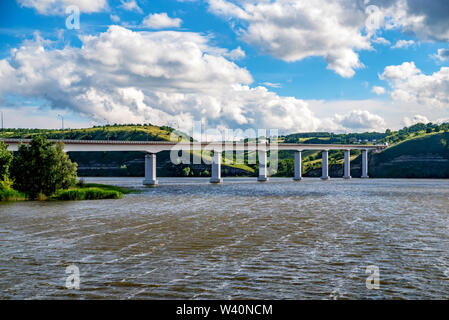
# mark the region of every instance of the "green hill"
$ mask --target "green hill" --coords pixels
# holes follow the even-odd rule
[[[372,178],[449,178],[449,132],[440,132],[438,133],[421,133],[415,136],[410,137],[380,152],[371,152],[369,158],[369,176]],[[321,176],[321,153],[317,152],[316,159],[306,157],[303,164],[304,176],[317,177]],[[343,174],[343,160],[340,154],[334,153],[333,158],[330,158],[329,173],[331,177],[341,177]],[[361,157],[359,152],[352,152],[351,173],[352,177],[360,177],[361,173]]]
[[[449,178],[449,151],[448,147],[449,133],[449,124],[434,125],[436,124],[418,124],[395,131],[388,130],[384,133],[371,132],[363,133],[336,134],[323,132],[319,133],[298,133],[280,137],[280,141],[284,143],[325,143],[344,144],[390,143],[391,147],[381,152],[370,154],[369,165],[369,173],[371,177],[384,178]],[[29,138],[38,134],[44,134],[51,139],[150,141],[168,141],[174,129],[166,126],[161,127],[150,125],[112,125],[108,126],[80,129],[52,130],[44,129],[5,129],[0,132],[0,138]],[[144,176],[144,157],[142,152],[73,152],[68,154],[72,160],[78,163],[78,172],[80,176]],[[157,154],[158,176],[210,176],[210,166],[205,164],[177,165],[171,164],[170,153],[166,151]],[[316,177],[321,175],[321,151],[308,151],[303,152],[303,175]],[[223,176],[257,176],[257,165],[239,164],[223,164]],[[279,151],[279,169],[276,176],[287,177],[292,177],[294,168],[293,151]],[[335,150],[329,152],[330,175],[334,177],[341,177],[343,173],[344,152]],[[351,152],[352,166],[352,177],[359,177],[361,173],[360,166],[361,162],[360,151],[355,150]],[[181,133],[182,141],[190,141],[190,137]],[[203,153],[203,158],[210,159],[210,155]]]
[[[156,126],[150,125],[110,125],[90,128],[58,130],[46,129],[5,129],[0,132],[0,138],[19,138],[26,139],[41,134],[45,135],[50,139],[96,140],[149,141],[169,141],[171,136],[175,129],[167,126]],[[69,152],[70,159],[77,163],[79,176],[144,176],[144,154],[140,152]],[[177,165],[172,164],[169,151],[157,153],[157,175],[161,177],[166,176],[210,176],[210,165],[203,164]],[[254,167],[242,164],[223,164],[223,174],[233,176],[244,175],[255,175]],[[176,130],[175,139],[179,141],[178,137],[181,137],[182,141],[191,141],[190,136]],[[203,158],[210,160],[210,156],[205,152]],[[199,156],[198,151],[194,155]]]
[[[369,161],[369,173],[371,177],[382,178],[449,178],[449,132],[443,133],[434,133],[409,139],[395,145],[379,153],[372,154]]]
[[[297,133],[288,135],[279,139],[285,142],[313,144],[327,143],[332,144],[353,144],[358,145],[380,143],[390,143],[390,147],[382,152],[370,154],[370,160],[369,173],[371,177],[412,178],[449,178],[446,143],[449,132],[449,123],[435,124],[431,123],[425,124],[419,123],[409,127],[405,127],[397,131],[388,130],[384,133],[374,132],[339,134],[321,132]],[[320,151],[305,151],[303,155],[303,176],[320,177],[322,163]],[[329,151],[329,172],[332,177],[341,177],[343,173],[344,153],[340,151]],[[277,176],[293,176],[293,152],[281,151],[279,155],[279,171]],[[351,176],[360,178],[361,172],[361,162],[360,151],[355,150],[351,151]]]
[[[0,138],[31,138],[36,135],[42,134],[46,135],[48,139],[63,139],[86,140],[114,140],[137,141],[166,141],[170,139],[170,136],[174,129],[169,127],[164,126],[160,127],[152,125],[109,125],[105,126],[89,128],[77,129],[55,130],[51,129],[5,129],[0,132]],[[188,135],[182,134],[184,139],[188,139]]]

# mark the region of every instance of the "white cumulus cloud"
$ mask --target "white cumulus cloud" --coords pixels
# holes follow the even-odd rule
[[[147,17],[146,16],[141,24],[145,26],[154,29],[175,28],[180,27],[182,22],[183,21],[179,18],[170,18],[165,12],[163,13],[159,13],[149,14]]]
[[[238,60],[242,59],[246,56],[245,52],[240,48],[242,47],[239,47],[225,54],[225,56],[232,60]]]
[[[385,94],[386,91],[384,87],[378,86],[373,86],[372,90],[371,91],[376,94],[378,95],[382,95]]]
[[[41,14],[46,15],[61,15],[65,14],[66,8],[73,5],[78,7],[81,12],[87,13],[100,12],[108,8],[107,0],[18,0],[19,4],[24,7],[33,8]]]
[[[106,120],[111,123],[151,123],[161,125],[176,122],[184,129],[189,129],[196,120],[207,119],[209,127],[245,128],[280,128],[291,131],[313,131],[323,125],[322,121],[313,114],[305,101],[292,97],[282,97],[262,86],[252,87],[253,78],[247,70],[238,66],[224,56],[225,50],[211,46],[207,37],[195,33],[168,31],[149,32],[143,31],[137,32],[118,26],[111,26],[107,31],[98,35],[81,36],[81,48],[67,46],[62,49],[55,49],[53,44],[39,37],[26,41],[19,47],[12,50],[9,57],[0,61],[0,95],[13,94],[26,98],[45,100],[50,107],[69,110],[100,122]]]
[[[323,0],[305,1],[282,0],[266,1],[250,1],[242,0],[233,2],[225,0],[209,0],[210,11],[226,18],[235,20],[240,24],[237,31],[243,41],[259,48],[261,54],[268,54],[288,62],[299,61],[311,56],[323,57],[328,64],[328,68],[334,71],[343,77],[352,77],[356,69],[364,66],[359,60],[358,50],[371,49],[369,37],[362,35],[362,31],[366,17],[365,12],[356,6],[354,2],[349,0],[327,1]]]
[[[124,9],[125,10],[130,11],[134,11],[139,13],[143,13],[143,11],[139,6],[135,0],[131,0],[125,1],[127,0],[121,0],[121,4],[119,7]]]
[[[392,49],[407,48],[415,44],[416,43],[412,40],[398,40],[395,45],[391,47]]]
[[[449,49],[438,49],[438,51],[436,55],[433,56],[441,61],[444,61],[449,60]]]
[[[389,45],[392,43],[386,39],[382,37],[376,37],[378,38],[373,38],[372,41],[374,43],[384,45]]]
[[[432,107],[449,107],[449,67],[443,67],[438,71],[429,75],[424,74],[419,68],[417,68],[414,62],[404,62],[402,65],[386,67],[380,78],[387,81],[393,90],[391,94],[393,99],[408,102],[413,102],[418,103],[427,108]]]
[[[386,125],[385,121],[381,116],[362,110],[354,110],[345,114],[336,114],[334,118],[335,123],[340,125],[345,128],[358,131],[362,130],[377,131],[384,131]]]
[[[398,29],[404,32],[412,32],[421,39],[426,40],[449,41],[449,2],[446,0],[434,0],[430,1],[422,0],[371,0],[370,4],[379,6],[385,19],[385,29]]]
[[[412,118],[406,117],[403,118],[403,121],[404,125],[408,127],[418,123],[421,123],[426,124],[430,122],[428,118],[424,116],[420,115],[416,115]]]

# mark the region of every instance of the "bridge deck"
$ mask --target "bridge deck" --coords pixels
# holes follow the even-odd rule
[[[49,139],[49,141],[64,143],[64,148],[66,152],[75,151],[141,151],[155,153],[163,151],[178,150],[223,150],[221,151],[232,150],[238,151],[247,150],[296,150],[298,151],[307,150],[380,150],[386,148],[386,145],[375,145],[319,144],[302,144],[280,143],[258,143],[252,142],[248,143],[234,142],[182,142],[160,141],[130,141],[98,140],[55,140]],[[27,144],[31,142],[31,139],[0,139],[9,145],[9,149],[15,151],[18,149],[18,145],[22,143]]]

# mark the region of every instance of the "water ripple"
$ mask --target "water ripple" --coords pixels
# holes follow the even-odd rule
[[[210,185],[206,179],[162,179],[160,186],[113,201],[51,202],[24,202],[0,204],[0,299],[41,299],[45,298],[82,299],[305,299],[445,299],[449,298],[449,182],[444,180],[359,180],[345,181],[336,178],[326,183],[312,178],[296,184],[289,179],[272,179],[267,183],[255,183],[253,179],[225,179],[224,185]],[[65,289],[65,268],[73,263],[80,268],[81,290]],[[366,266],[379,266],[381,290],[367,290],[365,283],[367,277]],[[90,181],[140,187],[141,179],[97,178]]]

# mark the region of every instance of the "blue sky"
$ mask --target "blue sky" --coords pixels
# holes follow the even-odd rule
[[[443,121],[449,118],[449,23],[449,10],[445,1],[435,1],[435,7],[428,8],[419,0],[382,1],[348,0],[330,1],[273,0],[94,0],[87,2],[77,0],[9,0],[0,2],[0,105],[7,127],[60,127],[59,113],[65,116],[66,126],[83,127],[104,123],[148,123],[177,125],[187,130],[197,121],[206,121],[213,128],[276,128],[290,132],[325,130],[339,132],[395,129],[418,122]],[[64,10],[74,4],[80,11],[80,29],[68,30],[65,22],[69,16]],[[368,6],[374,6],[376,22],[374,27],[365,23],[373,15]]]

